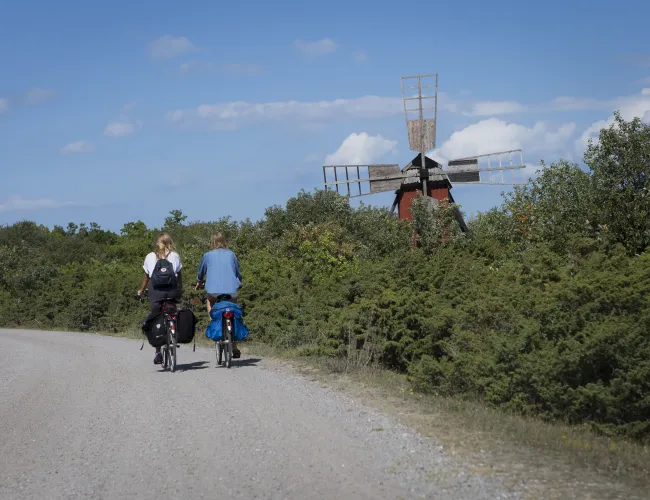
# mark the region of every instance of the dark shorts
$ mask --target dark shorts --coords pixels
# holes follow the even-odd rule
[[[160,312],[162,306],[162,302],[169,301],[179,303],[181,297],[181,293],[178,289],[166,291],[154,290],[150,288],[148,290],[148,296],[151,307],[151,312]]]
[[[150,304],[152,313],[158,313],[162,311],[162,306],[163,302],[151,302]],[[177,300],[169,300],[166,302],[173,302],[177,304],[180,302]]]

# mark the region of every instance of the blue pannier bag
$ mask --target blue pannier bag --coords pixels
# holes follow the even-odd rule
[[[238,342],[247,338],[249,333],[248,329],[244,324],[242,318],[242,311],[240,305],[227,301],[215,303],[210,313],[211,320],[205,332],[206,337],[216,342],[222,339],[222,321],[223,313],[230,308],[234,314],[234,319],[233,323],[234,331],[234,340]]]

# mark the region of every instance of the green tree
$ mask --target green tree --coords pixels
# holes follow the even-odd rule
[[[413,218],[413,229],[420,245],[427,255],[434,252],[445,245],[458,244],[464,239],[457,218],[460,213],[460,206],[456,204],[438,201],[429,197],[419,196],[413,201],[411,211]]]
[[[176,228],[179,226],[183,225],[183,223],[188,217],[182,213],[182,210],[174,209],[169,212],[169,216],[165,218],[164,224],[164,228],[169,229]]]
[[[646,249],[650,243],[650,125],[643,123],[638,117],[626,122],[617,111],[614,116],[615,122],[608,128],[602,129],[597,143],[591,141],[583,159],[593,173],[594,190],[597,203],[601,210],[603,222],[616,241],[621,242],[631,253],[640,252]]]
[[[526,185],[515,187],[512,193],[506,196],[503,209],[512,217],[510,227],[514,241],[520,242],[547,243],[556,251],[564,251],[569,241],[576,238],[594,236],[598,225],[598,211],[591,178],[589,173],[584,171],[576,164],[562,161],[547,166],[541,161],[541,168],[538,172],[538,176]]]
[[[124,224],[120,232],[122,236],[129,238],[147,238],[150,236],[150,232],[145,223],[139,220],[136,222],[129,222]]]

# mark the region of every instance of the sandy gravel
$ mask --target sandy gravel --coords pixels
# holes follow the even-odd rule
[[[205,498],[324,499],[476,499],[525,498],[522,493],[505,487],[499,478],[473,473],[434,441],[424,437],[374,409],[287,370],[271,369],[266,361],[245,356],[228,369],[216,366],[213,350],[183,346],[179,351],[179,370],[175,373],[163,372],[152,363],[153,351],[147,344],[142,352],[138,341],[90,334],[13,330],[0,330],[0,499],[38,498],[149,499]]]

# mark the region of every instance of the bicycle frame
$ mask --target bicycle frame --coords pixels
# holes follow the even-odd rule
[[[167,335],[167,343],[162,347],[163,361],[163,369],[168,369],[172,372],[174,372],[177,364],[177,351],[176,334],[177,312],[177,307],[175,303],[171,302],[162,302],[162,310],[165,328]]]
[[[217,358],[217,364],[222,365],[222,356],[225,352],[225,364],[228,369],[231,365],[233,350],[233,326],[234,314],[230,309],[226,309],[222,316],[222,338],[216,342],[216,346],[215,346]]]

